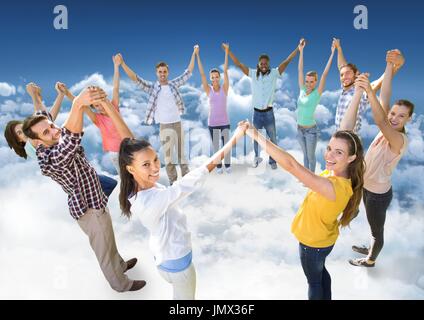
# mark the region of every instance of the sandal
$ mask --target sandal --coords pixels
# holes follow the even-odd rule
[[[349,263],[354,266],[367,267],[375,267],[375,263],[369,264],[371,263],[368,263],[366,258],[360,258],[356,259],[351,259],[350,258]]]
[[[360,247],[358,246],[353,245],[352,248],[352,250],[359,253],[364,255],[368,255],[369,251],[369,249],[365,246],[364,245]]]

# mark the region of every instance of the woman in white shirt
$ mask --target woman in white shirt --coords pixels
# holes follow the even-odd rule
[[[140,217],[142,223],[150,231],[149,244],[154,256],[160,275],[173,286],[173,299],[178,300],[195,299],[196,277],[195,269],[192,263],[192,251],[190,233],[187,229],[186,217],[178,205],[178,201],[191,193],[201,186],[207,176],[223,159],[240,137],[244,136],[243,122],[237,129],[231,139],[201,167],[188,173],[182,179],[175,181],[171,186],[166,187],[158,183],[160,168],[160,162],[156,152],[147,141],[127,138],[122,141],[119,154],[119,159],[121,183],[119,199],[121,208],[125,216],[130,217],[134,213]]]

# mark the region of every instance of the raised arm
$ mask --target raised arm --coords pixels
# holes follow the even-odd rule
[[[320,79],[319,85],[318,88],[318,92],[321,96],[323,92],[325,87],[327,77],[333,60],[335,49],[335,45],[333,42],[331,49],[331,53],[329,59],[325,68]]]
[[[128,138],[134,138],[134,137],[131,131],[127,125],[124,121],[121,115],[116,109],[112,103],[107,99],[101,102],[101,103],[104,109],[107,114],[111,119],[121,138],[121,139]]]
[[[403,146],[404,142],[403,136],[400,132],[393,128],[389,121],[386,113],[380,103],[373,89],[367,76],[361,75],[357,80],[358,84],[367,92],[374,120],[376,124],[379,128],[386,139],[388,140],[391,150],[396,153],[399,153]],[[393,73],[390,67],[386,70],[388,75],[382,82],[389,82],[392,80],[392,76],[389,75]]]
[[[398,49],[396,49],[388,51],[386,59],[388,59],[392,62],[393,66],[393,76],[397,74],[397,72],[401,69],[405,62],[404,58],[402,54]],[[371,85],[373,89],[373,90],[376,94],[382,87],[382,85],[385,74],[383,73],[380,77],[380,78],[372,82]],[[380,102],[384,108],[383,102],[381,100],[381,91],[380,94]],[[385,111],[388,112],[388,109]]]
[[[122,56],[120,55],[116,55],[112,57],[114,68],[113,85],[112,104],[118,107],[119,105],[119,93],[120,79],[120,75],[119,68],[122,63]]]
[[[331,181],[323,177],[316,175],[308,169],[296,161],[296,159],[283,149],[277,146],[267,139],[253,127],[253,128],[247,130],[246,134],[258,142],[261,147],[265,149],[268,154],[285,170],[294,176],[307,187],[332,201],[336,201],[336,194]]]
[[[197,45],[195,45],[193,49],[192,55],[188,66],[187,69],[191,74],[193,71],[195,62],[195,58],[197,53],[199,49],[199,46]]]
[[[97,87],[88,87],[81,92],[74,100],[72,104],[71,110],[64,124],[64,127],[73,133],[81,133],[83,128],[83,112],[84,106],[88,106],[95,103],[100,103],[105,99],[106,95],[103,90]]]
[[[223,88],[226,95],[228,95],[229,86],[228,67],[228,60],[229,48],[229,44],[227,43],[228,44],[223,44],[225,52],[224,69],[224,79]]]
[[[121,65],[124,71],[127,75],[132,81],[137,82],[137,75],[125,62],[123,58],[121,53],[119,53],[114,57],[119,57],[117,58],[121,60]]]
[[[249,68],[238,60],[238,58],[233,54],[231,50],[228,50],[229,55],[230,57],[233,61],[235,65],[241,69],[244,74],[248,76],[249,74]]]
[[[360,104],[364,91],[359,85],[359,84],[355,82],[355,90],[354,95],[350,103],[348,108],[345,113],[343,118],[340,123],[340,130],[346,130],[353,131],[356,125],[357,118],[358,116],[358,112]]]
[[[198,66],[201,77],[202,85],[205,92],[207,96],[209,96],[210,90],[207,80],[200,57],[200,50],[198,50],[196,54]]]
[[[291,61],[292,61],[299,51],[299,49],[297,46],[296,49],[282,62],[280,64],[278,68],[279,74],[281,75],[285,70]]]
[[[340,39],[333,38],[333,43],[336,49],[337,49],[338,55],[337,62],[339,71],[341,68],[341,67],[347,64],[347,62],[344,56],[340,41]]]
[[[38,111],[46,111],[47,113],[47,108],[43,105],[42,101],[41,92],[41,88],[36,85],[35,83],[31,82],[26,85],[26,90],[28,94],[29,94],[32,100],[34,108],[34,113]]]
[[[66,85],[60,82],[58,82],[55,84],[55,88],[57,92],[57,97],[54,102],[53,106],[51,107],[49,112],[51,116],[53,121],[55,121],[60,111],[63,101],[65,95]]]
[[[298,80],[299,90],[303,90],[302,89],[304,85],[304,67],[303,52],[304,48],[306,45],[306,41],[303,39],[301,39],[298,47],[299,51],[298,73]]]

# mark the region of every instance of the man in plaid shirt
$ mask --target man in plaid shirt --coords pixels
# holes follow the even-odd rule
[[[340,78],[342,86],[342,92],[337,105],[335,121],[336,130],[339,130],[342,121],[352,101],[355,90],[354,85],[356,78],[359,74],[357,67],[353,64],[346,62],[339,39],[334,39],[333,41],[335,46],[338,51],[338,66],[340,73]],[[358,114],[356,118],[356,123],[353,131],[359,134],[360,128],[361,130],[362,119],[365,115],[366,110],[369,104],[366,94],[364,93],[359,103]],[[377,92],[381,87],[384,75],[384,73],[380,78],[371,84],[374,92]],[[394,72],[397,73],[404,63],[403,58],[399,65],[395,65]]]
[[[134,258],[126,262],[121,257],[117,251],[111,219],[107,205],[108,198],[103,192],[96,172],[86,159],[81,142],[83,126],[83,110],[89,105],[102,102],[106,97],[104,92],[99,88],[91,87],[84,90],[74,99],[70,113],[63,127],[59,128],[43,115],[34,115],[26,119],[23,125],[23,131],[36,145],[36,154],[42,174],[48,176],[58,183],[68,195],[68,204],[71,216],[76,220],[81,228],[88,237],[91,246],[96,255],[103,273],[113,289],[119,292],[140,290],[145,284],[144,280],[131,280],[123,273],[135,265],[138,260]]]
[[[117,54],[122,58],[122,67],[129,77],[144,91],[149,95],[145,121],[146,124],[150,125],[154,122],[160,124],[160,138],[162,146],[164,150],[166,170],[171,185],[177,180],[178,176],[175,163],[173,160],[174,149],[177,153],[178,163],[181,169],[182,176],[188,173],[189,169],[184,154],[184,131],[181,122],[181,115],[185,112],[184,103],[178,88],[187,82],[191,76],[194,67],[195,55],[198,50],[197,44],[193,51],[189,65],[183,74],[172,80],[168,80],[169,68],[165,62],[159,62],[156,66],[157,81],[153,82],[148,81],[141,78],[131,69],[126,64],[123,59],[121,54]]]

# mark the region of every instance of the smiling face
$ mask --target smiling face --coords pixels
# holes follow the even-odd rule
[[[160,83],[166,83],[168,79],[168,75],[169,73],[168,68],[165,66],[159,66],[156,70],[157,79],[158,79]]]
[[[27,138],[23,132],[22,128],[23,124],[21,122],[14,127],[14,133],[16,137],[19,142],[23,142],[26,143],[27,139]]]
[[[159,175],[160,171],[160,161],[156,152],[152,147],[148,147],[144,149],[133,154],[133,159],[130,165],[126,166],[127,171],[133,176],[139,187],[143,189],[147,189],[153,187],[160,177]]]
[[[215,71],[211,71],[213,72],[210,72],[210,79],[212,83],[212,85],[217,86],[219,86],[220,82],[220,73]]]
[[[265,58],[261,58],[259,61],[258,65],[260,70],[262,73],[266,73],[269,69],[269,60]]]
[[[345,66],[340,69],[340,78],[342,86],[346,89],[347,88],[353,85],[356,77],[355,71],[350,67],[349,66]]]
[[[42,141],[44,145],[49,146],[51,146],[58,143],[61,135],[61,131],[60,128],[55,125],[55,124],[48,120],[42,120],[31,127],[31,131],[35,133],[38,137],[38,139]]]
[[[407,106],[396,104],[391,108],[391,109],[388,115],[388,120],[390,124],[394,129],[398,131],[402,131],[404,128],[407,122],[411,120],[410,110]]]
[[[314,90],[316,86],[317,82],[317,78],[315,76],[311,76],[307,75],[305,78],[305,85],[308,93]]]
[[[356,155],[349,155],[349,146],[346,140],[344,139],[332,137],[330,140],[324,155],[324,158],[326,162],[326,169],[333,171],[336,175],[340,176],[344,175],[347,171],[347,169],[350,163],[356,159]]]

